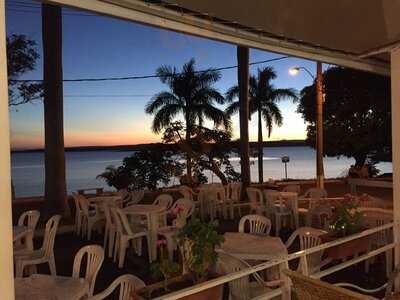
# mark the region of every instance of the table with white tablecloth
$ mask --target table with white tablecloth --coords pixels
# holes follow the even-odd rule
[[[34,274],[29,277],[23,278],[15,278],[14,282],[15,292],[15,299],[18,300],[79,300],[87,295],[89,291],[89,283],[82,278],[76,278],[60,276],[55,276],[40,274]]]

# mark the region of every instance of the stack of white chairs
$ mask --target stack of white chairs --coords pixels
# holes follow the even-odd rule
[[[47,221],[45,230],[43,243],[40,249],[35,250],[31,250],[21,251],[15,254],[14,256],[16,273],[16,277],[23,277],[24,271],[26,267],[30,266],[29,270],[33,270],[33,273],[36,273],[36,265],[46,263],[49,265],[50,273],[55,276],[56,274],[56,267],[54,255],[54,244],[57,231],[58,227],[61,217],[60,215],[54,215]]]
[[[240,182],[230,182],[226,187],[226,196],[229,207],[230,218],[234,220],[235,208],[237,208],[239,216],[241,217],[242,215],[240,202],[241,196],[242,183]]]
[[[113,217],[112,218],[111,207],[117,208],[116,207],[116,206],[112,204],[105,202],[103,204],[103,209],[106,221],[105,228],[103,245],[104,249],[108,251],[108,257],[112,257],[115,245],[115,243],[117,232],[117,226],[115,221]]]
[[[18,222],[18,226],[25,226],[32,230],[32,240],[34,237],[34,235],[38,221],[40,217],[40,212],[37,210],[31,210],[25,212],[19,217]],[[14,242],[13,248],[14,252],[14,255],[18,254],[19,252],[28,250],[26,241],[23,241],[19,240]]]
[[[279,192],[272,190],[268,190],[264,190],[264,195],[266,206],[266,212],[268,217],[275,220],[275,235],[279,237],[280,230],[284,221],[288,219],[293,228],[294,220],[293,212],[291,207],[284,198],[280,196]]]
[[[148,230],[134,226],[133,228],[134,224],[130,224],[126,215],[124,211],[118,208],[111,207],[111,212],[115,222],[117,230],[115,247],[114,254],[114,262],[116,259],[117,252],[118,254],[118,267],[122,268],[124,264],[127,249],[130,243],[128,242],[133,241],[134,248],[137,254],[141,257],[142,251],[142,238],[145,237],[147,242],[147,250],[150,251],[151,247]],[[152,256],[148,255],[150,263],[151,261],[151,257]]]
[[[306,226],[311,226],[313,209],[319,205],[324,203],[322,201],[328,197],[327,191],[325,189],[319,188],[309,188],[301,198],[303,199],[307,199],[307,201],[308,205],[304,209],[299,207],[298,211],[300,215],[301,214],[305,215]]]
[[[247,195],[250,202],[250,213],[253,214],[265,215],[267,213],[266,210],[266,206],[264,200],[263,194],[260,189],[249,187],[246,190]]]

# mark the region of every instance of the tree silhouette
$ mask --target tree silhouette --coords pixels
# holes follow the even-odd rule
[[[163,91],[155,95],[148,103],[145,109],[146,113],[154,115],[152,128],[155,133],[160,133],[162,129],[168,127],[177,117],[181,116],[184,120],[186,131],[185,136],[185,140],[189,142],[193,133],[194,126],[198,125],[202,126],[206,120],[212,121],[216,127],[221,126],[228,128],[230,127],[230,120],[223,111],[215,106],[215,104],[224,104],[224,98],[213,86],[221,77],[220,72],[210,69],[205,71],[199,72],[195,70],[195,60],[193,59],[183,65],[181,72],[178,72],[175,67],[167,66],[162,66],[157,69],[157,74],[160,78],[161,82],[165,84],[169,87],[169,91]],[[189,154],[187,157],[187,174],[191,177],[191,158]]]
[[[276,73],[272,67],[266,67],[263,69],[258,69],[257,77],[253,76],[250,76],[249,83],[249,106],[250,116],[255,113],[257,113],[258,119],[258,157],[259,181],[263,183],[263,142],[262,121],[264,120],[267,129],[268,137],[270,137],[274,123],[278,126],[282,126],[283,118],[281,112],[277,104],[281,99],[297,99],[296,91],[292,89],[281,89],[275,88],[271,81],[276,78]],[[226,101],[232,103],[227,107],[226,112],[228,115],[232,115],[238,112],[240,106],[239,101],[232,101],[239,96],[239,86],[233,86],[226,92]]]

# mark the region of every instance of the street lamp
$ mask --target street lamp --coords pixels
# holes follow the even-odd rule
[[[317,172],[317,187],[324,188],[324,179],[323,156],[323,102],[322,63],[317,61],[317,76],[315,77],[307,68],[299,66],[290,68],[288,73],[293,76],[298,74],[300,70],[304,70],[312,79],[316,81],[316,97],[317,115],[316,138],[316,150],[317,154],[316,158]]]

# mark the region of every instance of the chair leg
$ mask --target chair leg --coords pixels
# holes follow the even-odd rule
[[[24,265],[22,261],[18,260],[17,259],[16,266],[16,272],[15,276],[18,278],[22,278],[23,277]]]
[[[107,225],[106,225],[104,233],[103,248],[106,249],[108,248],[106,248],[107,242],[108,239],[109,241],[109,232],[110,230]]]
[[[119,251],[121,239],[119,234],[117,231],[116,236],[115,245],[113,257],[113,261],[116,262],[117,256],[117,254]]]
[[[147,246],[147,250],[150,264],[152,261],[151,253],[152,249],[151,246],[152,248],[152,246],[150,242],[150,240],[148,236],[146,236]],[[154,258],[157,259],[157,257]]]
[[[393,254],[391,249],[389,249],[389,250],[385,252],[386,264],[386,274],[388,278],[392,272],[393,265],[392,267],[393,261]]]
[[[119,260],[118,267],[121,268],[123,267],[125,258],[127,245],[127,241],[125,239],[121,239],[120,247],[119,252]]]
[[[56,276],[57,275],[56,272],[56,268],[55,259],[53,255],[49,260],[48,262],[49,266],[50,272],[52,276]]]
[[[279,236],[281,225],[281,220],[280,216],[276,215],[275,216],[276,221],[275,224],[275,233],[276,237],[280,237]]]
[[[110,259],[113,255],[113,251],[115,242],[115,231],[111,230],[109,231],[108,246],[108,256]]]

